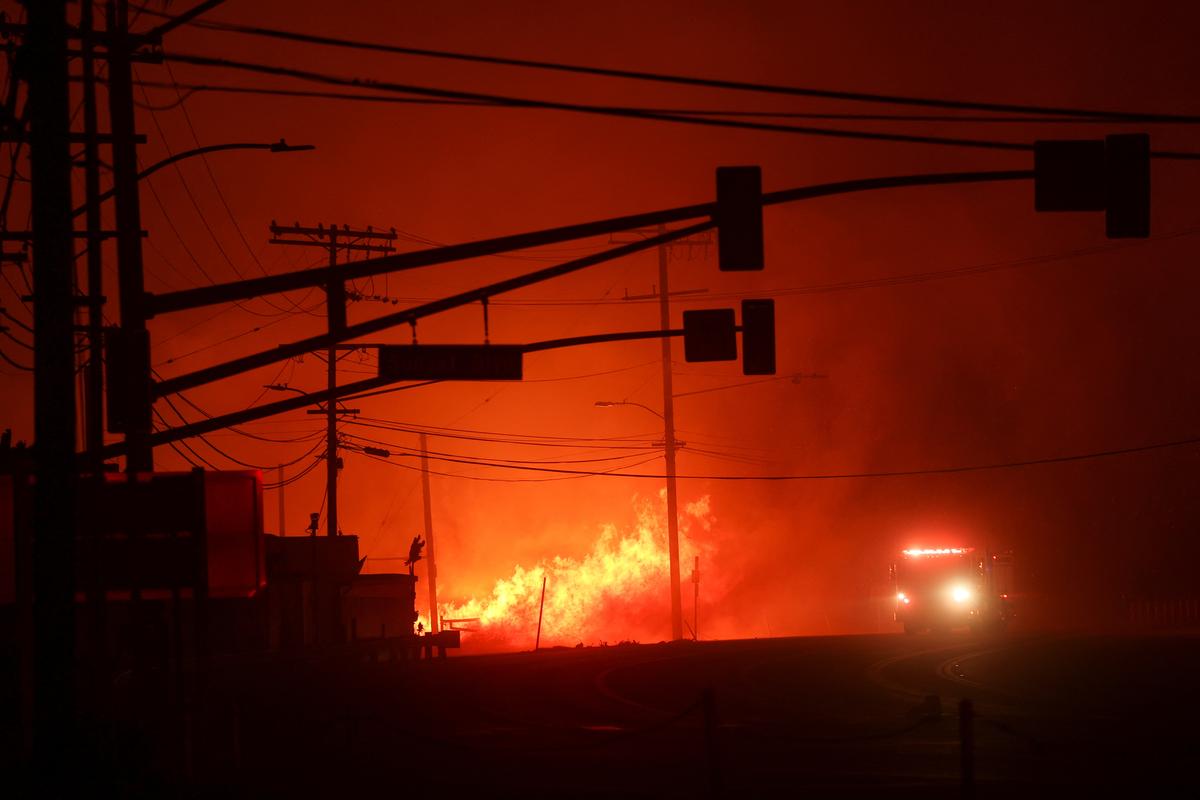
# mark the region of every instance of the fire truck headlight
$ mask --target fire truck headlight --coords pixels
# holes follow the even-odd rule
[[[909,604],[910,600],[904,592],[899,592],[897,595],[897,601],[905,604]]]
[[[951,592],[951,597],[954,602],[960,604],[967,602],[971,597],[971,592],[969,588],[965,586],[955,586]]]

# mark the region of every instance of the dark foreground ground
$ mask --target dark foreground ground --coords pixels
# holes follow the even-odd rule
[[[170,723],[109,726],[86,768],[90,795],[304,797],[699,797],[959,797],[963,765],[958,701],[973,700],[973,760],[976,797],[1143,795],[1197,796],[1200,779],[1200,635],[1099,636],[1027,635],[980,637],[962,636],[857,636],[618,646],[400,663],[350,664],[337,660],[267,661],[217,673],[190,723],[194,741],[180,757]]]

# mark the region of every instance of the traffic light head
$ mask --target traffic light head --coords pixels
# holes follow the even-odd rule
[[[761,169],[755,165],[754,166],[718,167],[716,171],[717,189],[717,207],[714,217],[718,230],[718,251],[719,269],[723,271],[761,270],[764,266],[762,215]]]
[[[774,316],[774,301],[770,299],[751,299],[742,301],[742,349],[743,375],[776,375],[776,356]]]
[[[1101,211],[1105,209],[1105,186],[1104,182],[1105,144],[1098,140],[1050,140],[1035,142],[1035,210],[1040,212],[1063,211]]]
[[[689,362],[737,360],[736,322],[733,309],[706,309],[683,312],[685,360]]]
[[[1035,210],[1040,211],[1106,211],[1106,233],[1109,238],[1145,238],[1150,233],[1150,147],[1148,134],[1108,135],[1105,140],[1073,140],[1041,141],[1035,142]]]
[[[150,340],[148,331],[111,327],[106,329],[105,334],[107,429],[115,433],[148,433],[152,428],[152,412]]]
[[[1110,238],[1147,238],[1150,233],[1150,153],[1149,136],[1145,134],[1123,134],[1106,136],[1105,148],[1106,235]]]

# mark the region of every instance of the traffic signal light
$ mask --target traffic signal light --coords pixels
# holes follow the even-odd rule
[[[519,345],[385,345],[379,347],[378,372],[380,377],[396,380],[521,380],[523,376],[523,348]]]
[[[737,360],[736,322],[733,309],[707,309],[687,311],[683,312],[685,360],[689,362]]]
[[[1041,212],[1072,211],[1101,211],[1105,209],[1105,186],[1104,182],[1105,144],[1099,140],[1051,140],[1035,142],[1035,210]]]
[[[742,351],[743,375],[774,375],[776,371],[776,359],[774,313],[774,301],[770,299],[742,300]]]
[[[149,432],[152,428],[151,374],[149,333],[145,330],[128,330],[110,326],[105,331],[107,426],[110,433],[127,433]]]
[[[1106,235],[1110,238],[1147,238],[1150,233],[1150,153],[1149,136],[1145,134],[1124,134],[1106,136],[1105,159],[1106,197]]]
[[[762,219],[761,169],[755,165],[734,167],[718,167],[716,171],[717,191],[717,208],[714,217],[718,230],[718,253],[719,269],[723,271],[761,270],[764,266],[764,253]]]
[[[1146,238],[1150,231],[1150,147],[1148,134],[1108,135],[1105,140],[1071,140],[1039,141],[1035,143],[1035,210],[1040,211],[1106,211],[1106,235],[1110,238]]]

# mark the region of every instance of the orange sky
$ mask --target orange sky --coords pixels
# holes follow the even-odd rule
[[[1028,184],[861,194],[766,210],[766,271],[720,274],[712,254],[672,260],[672,289],[707,289],[672,309],[730,306],[741,291],[777,297],[779,373],[827,376],[693,395],[677,400],[681,473],[701,475],[820,474],[1001,462],[1140,445],[1196,435],[1200,384],[1188,360],[1200,347],[1195,317],[1195,165],[1157,162],[1154,169],[1154,232],[1157,239],[1053,260],[1023,260],[1106,246],[1100,215],[1034,215]],[[163,291],[269,272],[301,268],[323,258],[320,252],[267,246],[269,221],[393,227],[433,241],[453,242],[710,200],[718,164],[760,164],[766,190],[851,178],[945,170],[1028,168],[1028,154],[847,141],[600,118],[549,111],[336,102],[200,92],[184,104],[200,144],[279,139],[318,146],[312,154],[229,153],[165,170],[142,186],[147,290]],[[1186,4],[742,3],[309,3],[229,1],[210,18],[414,46],[783,84],[1007,102],[1196,113],[1200,61]],[[1195,552],[1194,447],[1103,461],[943,477],[789,483],[682,481],[683,502],[710,496],[723,596],[707,600],[732,634],[869,628],[862,599],[880,593],[891,552],[911,544],[985,544],[1016,547],[1036,588],[1067,584],[1081,604],[1101,586],[1140,593],[1184,579],[1162,552]],[[441,463],[432,489],[442,592],[451,599],[487,592],[517,564],[589,553],[603,524],[635,525],[635,497],[656,498],[660,482],[617,477],[530,482],[546,475]],[[595,399],[626,399],[662,408],[657,341],[531,354],[524,384],[451,383],[354,402],[366,416],[410,425],[552,437],[659,439],[658,420],[636,407],[595,409]],[[188,28],[170,34],[165,49],[451,88],[609,104],[836,112],[897,109],[675,87],[329,49]],[[491,341],[512,342],[656,326],[657,306],[619,300],[657,283],[655,255],[646,253],[497,299],[491,309]],[[188,312],[152,320],[153,360],[164,377],[322,331],[320,294],[300,292],[286,301]],[[422,520],[418,473],[346,453],[341,496],[342,530],[359,535],[368,557],[402,556]],[[439,296],[605,247],[602,238],[531,253],[419,270],[375,280],[373,291],[408,301]],[[319,389],[324,365],[311,357],[187,393],[210,414],[258,401],[266,382]],[[905,131],[1014,140],[1103,135],[1110,126],[907,124]],[[196,145],[186,117],[178,107],[139,112],[143,164]],[[613,455],[600,449],[531,448],[437,436],[430,448],[473,458],[570,459]],[[212,68],[143,65],[136,72],[143,80],[306,88],[322,87]],[[31,380],[4,365],[0,416],[19,439],[32,432]],[[217,434],[211,441],[243,461],[266,465],[292,460],[312,446]],[[421,322],[422,342],[480,342],[483,316],[477,306]],[[970,276],[855,290],[790,293],[786,290],[974,266],[1008,265]],[[676,346],[676,393],[743,381],[735,363],[685,365]],[[289,534],[322,504],[323,469],[287,489]],[[261,435],[294,438],[320,429],[320,419],[295,413],[245,427]],[[1151,132],[1158,149],[1200,150],[1194,129],[1160,126]],[[416,435],[347,426],[347,432],[416,447]],[[344,381],[367,376],[374,360],[347,360]],[[8,225],[21,228],[27,209],[20,185]],[[164,470],[187,466],[169,447],[155,455]],[[148,89],[150,105],[172,105],[173,90]],[[351,320],[380,313],[378,303],[353,305]],[[8,286],[0,285],[3,307],[24,314]],[[218,467],[233,466],[202,443],[193,444]],[[276,530],[274,493],[267,493],[267,530]],[[315,314],[279,314],[293,300]],[[406,329],[371,340],[409,341]]]

